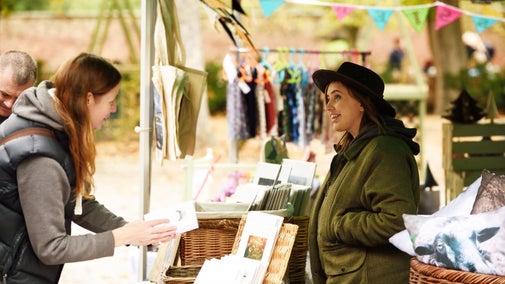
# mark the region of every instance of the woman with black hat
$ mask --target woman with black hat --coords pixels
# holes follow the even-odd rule
[[[409,271],[409,256],[389,243],[388,239],[396,233],[404,229],[402,214],[416,214],[419,201],[419,178],[417,165],[414,156],[419,153],[419,145],[413,141],[416,130],[405,127],[402,121],[395,119],[396,111],[383,97],[384,83],[380,76],[368,68],[349,62],[344,62],[337,71],[319,70],[312,75],[315,85],[326,95],[326,108],[334,131],[344,133],[339,143],[334,146],[336,152],[325,180],[313,203],[309,227],[309,248],[313,283],[408,283]]]

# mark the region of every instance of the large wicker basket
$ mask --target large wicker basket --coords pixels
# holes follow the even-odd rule
[[[447,269],[423,263],[418,260],[415,257],[410,259],[410,278],[409,283],[414,284],[444,284],[453,283],[476,284],[505,284],[505,276],[500,276],[467,272],[463,271]]]
[[[188,232],[182,235],[179,245],[179,251],[180,265],[184,266],[191,265],[202,265],[206,259],[218,258],[231,253],[241,218],[222,218],[220,219],[198,219],[199,228]],[[299,283],[305,283],[305,274],[308,245],[308,228],[309,216],[292,216],[285,218],[285,223],[293,224],[298,226],[298,231],[290,258],[287,272],[290,283],[294,284]]]
[[[192,265],[203,265],[205,259],[218,258],[230,254],[242,216],[247,213],[247,207],[238,204],[216,203],[195,203],[195,208],[197,213],[199,228],[182,234],[178,250],[181,266]],[[264,212],[288,218],[288,214],[286,209],[279,210],[265,211]]]
[[[199,228],[185,233],[181,235],[181,239],[179,245],[179,253],[181,264],[182,266],[191,265],[203,265],[205,259],[218,258],[231,253],[231,251],[238,228],[240,222],[240,218],[223,218],[219,219],[198,219]]]
[[[280,284],[288,267],[289,259],[296,237],[298,229],[298,225],[284,223],[279,234],[269,266],[263,283],[270,284]],[[203,263],[199,265],[169,266],[163,273],[162,278],[164,284],[178,284],[193,283],[196,278]],[[238,248],[239,241],[247,215],[245,215],[240,219],[236,229],[236,234],[233,239],[233,243],[230,247],[230,252],[226,254],[235,253]]]

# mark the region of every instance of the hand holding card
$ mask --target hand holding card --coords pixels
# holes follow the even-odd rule
[[[177,226],[177,234],[181,234],[188,231],[198,228],[198,220],[196,215],[195,206],[193,201],[187,201],[189,202],[184,202],[172,208],[168,208],[159,210],[145,214],[144,217],[145,220],[163,219],[168,219],[171,221],[166,224],[159,224],[162,225],[173,225]]]

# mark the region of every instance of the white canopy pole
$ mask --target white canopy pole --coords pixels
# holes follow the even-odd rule
[[[152,67],[154,60],[154,52],[153,39],[156,16],[156,0],[143,0],[141,6],[141,35],[140,58],[140,126],[136,129],[139,134],[140,172],[141,183],[140,202],[140,220],[149,210],[150,205],[151,177],[151,147],[153,139],[153,85],[151,80],[152,76]],[[139,282],[146,280],[146,270],[147,246],[142,246],[140,250],[138,277]]]

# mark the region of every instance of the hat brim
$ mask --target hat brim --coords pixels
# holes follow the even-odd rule
[[[365,95],[369,96],[373,101],[377,107],[379,113],[395,117],[397,113],[390,103],[383,99],[383,94],[378,94],[359,82],[358,82],[352,78],[332,70],[318,70],[314,72],[312,77],[315,85],[324,93],[329,83],[337,81],[341,82],[346,85]]]

